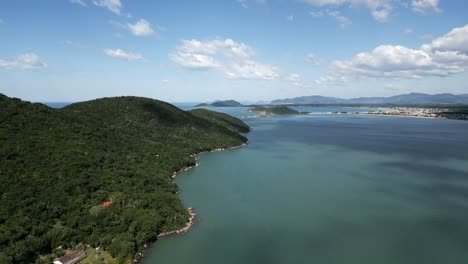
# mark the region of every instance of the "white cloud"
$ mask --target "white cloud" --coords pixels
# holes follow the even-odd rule
[[[351,25],[352,23],[348,18],[342,15],[341,14],[339,11],[328,11],[327,14],[335,19],[336,19],[339,24],[341,28],[345,28]]]
[[[223,72],[228,78],[235,79],[258,79],[269,80],[278,78],[279,74],[276,68],[270,65],[258,62],[253,60],[255,53],[252,48],[243,43],[236,42],[231,39],[219,40],[219,39],[203,41],[194,40],[183,40],[181,45],[176,48],[176,50],[169,55],[172,61],[182,67],[190,69],[201,70],[208,70],[213,69]]]
[[[147,36],[153,35],[154,34],[154,30],[152,28],[151,23],[150,23],[144,19],[140,19],[139,21],[134,24],[132,24],[128,23],[127,25],[129,30],[130,30],[133,35],[142,37]]]
[[[120,15],[121,13],[122,4],[120,0],[96,0],[92,3],[94,3],[94,5],[101,7],[106,8],[111,11],[115,13]]]
[[[443,51],[458,51],[464,53],[468,55],[468,24],[462,27],[455,28],[445,35],[441,37],[434,39],[431,44],[431,48],[436,50]]]
[[[211,69],[220,67],[220,65],[215,58],[210,55],[178,51],[171,54],[170,57],[172,61],[181,66],[185,68],[194,69]]]
[[[225,66],[223,70],[227,77],[233,79],[250,79],[267,80],[271,80],[275,79],[279,77],[279,75],[276,68],[270,65],[261,63],[251,60],[246,60],[244,61],[236,62]]]
[[[341,76],[371,77],[378,78],[419,78],[427,76],[439,76],[443,77],[458,73],[464,72],[468,67],[468,24],[466,26],[454,29],[447,34],[434,40],[429,44],[423,45],[418,49],[412,49],[401,46],[383,45],[376,47],[373,51],[360,53],[348,60],[333,62],[330,67],[332,75]]]
[[[128,60],[128,61],[135,60],[139,60],[144,59],[143,55],[142,54],[134,53],[128,53],[120,49],[114,49],[116,50],[110,49],[105,49],[104,52],[107,55],[111,57]]]
[[[290,16],[289,14],[286,18],[286,20],[290,22],[294,21],[294,16],[292,13]]]
[[[320,59],[318,59],[316,55],[311,53],[309,54],[308,54],[306,58],[306,62],[310,63],[314,65],[320,65],[322,63]]]
[[[69,0],[70,2],[70,3],[79,5],[83,6],[87,6],[87,4],[82,0]]]
[[[41,61],[38,55],[37,55],[33,53],[28,53],[24,54],[19,55],[15,58],[11,60],[6,60],[0,59],[0,69],[34,69],[43,68],[47,67],[47,64]]]
[[[301,78],[299,74],[293,73],[292,73],[288,75],[287,80],[293,82],[299,82]]]
[[[425,13],[429,11],[441,12],[442,10],[438,7],[439,1],[440,0],[412,0],[412,2],[411,4],[414,11],[421,13]]]
[[[335,6],[348,5],[351,7],[363,7],[369,9],[374,19],[380,22],[386,21],[391,12],[393,8],[389,0],[302,0],[302,1],[311,5],[320,7],[327,6]],[[315,14],[320,16],[320,13]]]
[[[338,11],[323,10],[319,10],[321,11],[310,12],[310,15],[316,18],[318,18],[326,16],[330,17],[336,20],[340,26],[341,28],[345,28],[351,25],[352,24],[351,20],[344,16]]]

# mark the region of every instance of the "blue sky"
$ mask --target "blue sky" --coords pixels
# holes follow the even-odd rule
[[[468,93],[468,2],[452,0],[218,0],[207,1],[92,0],[6,0],[0,2],[0,93],[33,101],[78,101],[108,96],[133,95],[150,97],[173,102],[231,99],[246,101],[268,100],[307,95],[319,95],[343,97],[386,96],[411,92],[440,93]]]

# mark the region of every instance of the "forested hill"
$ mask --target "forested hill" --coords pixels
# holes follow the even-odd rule
[[[70,105],[61,109],[53,109],[41,104],[35,104],[0,95],[0,263],[51,263],[51,259],[62,252],[57,247],[76,248],[85,245],[100,246],[123,263],[131,260],[136,252],[141,252],[146,242],[154,241],[159,233],[184,227],[188,219],[188,214],[177,196],[178,188],[170,178],[174,171],[194,163],[194,158],[191,154],[216,148],[236,146],[246,142],[246,138],[238,133],[248,131],[249,127],[241,121],[231,117],[227,119],[236,125],[226,125],[227,115],[210,111],[186,112],[166,103],[152,99],[133,97],[104,98]],[[100,206],[104,202],[112,202],[108,207]]]

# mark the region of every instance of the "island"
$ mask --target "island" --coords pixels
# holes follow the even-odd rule
[[[173,105],[153,99],[137,97],[123,97],[105,98],[72,104],[60,109],[51,108],[39,103],[32,103],[0,94],[0,142],[0,164],[0,263],[46,263],[79,257],[81,263],[132,263],[139,260],[148,245],[166,234],[185,232],[194,220],[196,208],[189,210],[183,206],[178,196],[179,190],[171,177],[177,172],[196,164],[196,154],[241,146],[247,144],[247,138],[242,134],[250,130],[249,126],[237,118],[204,109],[189,111],[183,111]]]
[[[216,101],[212,103],[202,103],[195,106],[196,107],[243,107],[244,105],[234,100],[225,100],[223,101]]]
[[[270,106],[272,107],[264,106],[256,106],[247,110],[249,112],[257,112],[259,117],[265,117],[271,115],[293,115],[304,114],[308,114],[308,112],[300,112],[296,110],[290,108],[286,106]]]

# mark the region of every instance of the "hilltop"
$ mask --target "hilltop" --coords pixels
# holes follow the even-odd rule
[[[243,107],[244,105],[234,100],[226,100],[224,101],[218,101],[211,103],[204,103],[196,105],[196,107]]]
[[[51,259],[63,253],[58,247],[65,249],[85,246],[100,247],[121,263],[132,261],[136,253],[144,250],[145,244],[156,240],[159,234],[184,227],[189,219],[189,214],[178,198],[179,189],[171,178],[173,172],[195,164],[194,153],[241,145],[248,140],[239,133],[248,131],[249,127],[239,119],[207,110],[186,112],[162,101],[137,97],[124,97],[106,98],[72,104],[60,109],[54,109],[38,103],[31,103],[0,95],[0,136],[2,143],[0,147],[0,204],[0,263],[51,263]]]
[[[254,107],[249,109],[246,111],[253,112],[260,112],[261,117],[262,116],[273,115],[288,115],[303,114],[307,114],[304,112],[300,112],[296,110],[290,108],[286,106],[274,106],[270,107],[262,106],[256,106]]]

